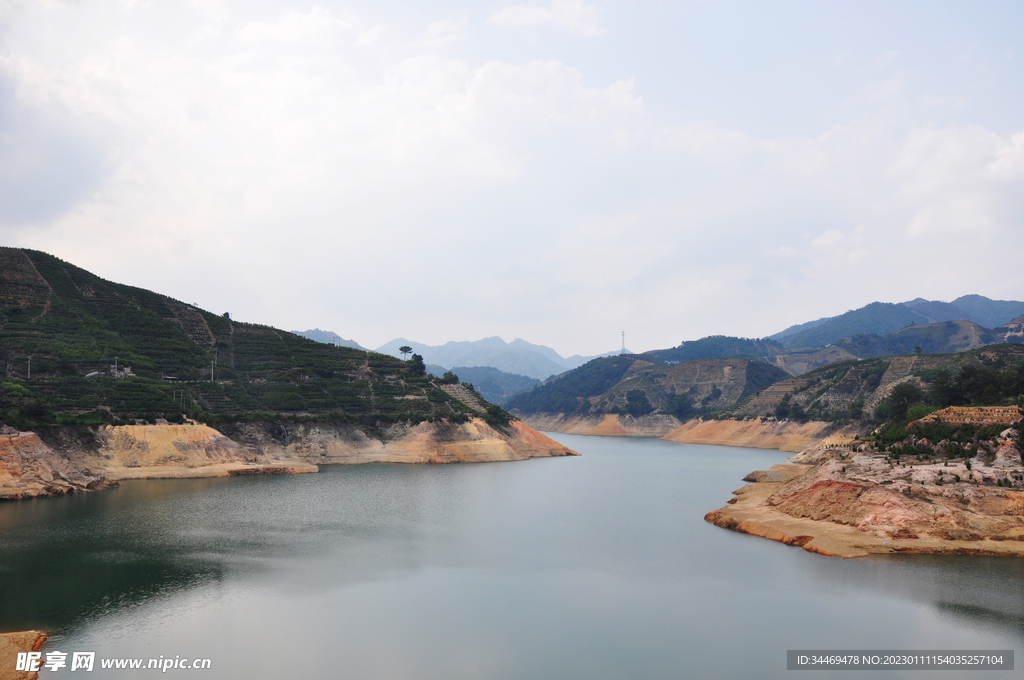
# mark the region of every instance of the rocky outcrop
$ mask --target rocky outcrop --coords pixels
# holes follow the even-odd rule
[[[708,420],[696,419],[683,424],[662,438],[669,441],[683,443],[706,444],[778,450],[796,452],[823,445],[843,445],[852,441],[856,433],[853,427],[840,427],[831,423],[816,421],[801,423],[795,421],[754,418],[749,420]]]
[[[16,671],[17,658],[19,653],[38,652],[48,637],[46,632],[35,630],[0,634],[0,680],[37,680],[38,672]]]
[[[258,423],[242,424],[227,430],[232,437],[260,455],[286,457],[316,464],[355,464],[377,462],[400,463],[438,463],[510,461],[538,457],[564,456],[577,454],[520,421],[512,421],[507,428],[498,429],[487,424],[483,419],[476,418],[458,425],[447,421],[422,422],[414,426],[403,424],[394,425],[376,439],[353,427],[313,424],[287,425]]]
[[[571,434],[630,437],[662,437],[680,426],[681,421],[671,416],[658,414],[636,417],[625,414],[610,414],[581,416],[560,414],[535,414],[523,417],[524,422],[538,430]]]
[[[21,499],[43,496],[61,495],[111,486],[112,482],[103,474],[77,465],[52,450],[35,433],[12,431],[5,427],[8,433],[0,435],[0,499]]]
[[[884,452],[869,452],[860,447],[819,449],[794,456],[792,462],[749,474],[746,479],[754,482],[734,492],[735,498],[722,508],[707,514],[706,520],[722,527],[757,535],[831,556],[850,557],[893,552],[1024,556],[1024,468],[1017,443],[1002,438],[990,453],[984,447],[973,459],[936,458],[926,439],[918,457],[890,457]]]

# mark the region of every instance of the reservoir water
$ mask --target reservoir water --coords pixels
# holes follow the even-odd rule
[[[98,658],[210,658],[210,671],[169,670],[163,676],[220,678],[585,679],[669,678],[936,677],[932,672],[787,672],[786,649],[1016,649],[1024,638],[1024,560],[1005,558],[894,556],[842,561],[714,527],[702,515],[725,504],[745,473],[784,461],[782,452],[628,439],[553,435],[584,456],[508,463],[440,466],[333,466],[316,475],[127,482],[118,489],[69,497],[0,504],[0,631],[39,627],[53,634],[43,651],[95,651]],[[154,672],[97,669],[88,678],[152,676]],[[1011,677],[1014,672],[978,672],[941,677]],[[79,677],[65,668],[39,677]]]

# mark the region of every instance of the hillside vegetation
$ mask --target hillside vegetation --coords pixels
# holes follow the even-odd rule
[[[704,358],[757,357],[775,356],[786,351],[782,345],[770,339],[750,339],[717,335],[719,336],[710,336],[694,341],[684,341],[679,346],[669,349],[646,352],[642,356],[649,357],[662,362],[680,362]]]
[[[390,356],[320,343],[271,327],[235,321],[153,292],[106,281],[78,267],[38,251],[4,248],[0,249],[0,359],[4,367],[0,387],[0,421],[26,430],[48,424],[100,424],[162,419],[179,423],[184,415],[208,422],[285,418],[354,423],[373,430],[400,421],[418,422],[440,418],[464,421],[473,410],[434,385],[418,356],[407,362]]]
[[[711,413],[736,403],[751,394],[790,376],[782,370],[762,360],[742,358],[708,358],[691,360],[669,365],[650,361],[648,355],[623,355],[597,359],[553,379],[509,400],[506,406],[524,414],[540,413],[589,415],[626,414],[636,417],[652,414],[666,414],[684,420],[700,414]]]
[[[993,405],[1016,404],[1024,390],[1024,346],[1017,344],[1001,344],[953,354],[894,356],[839,362],[772,385],[733,408],[720,411],[718,417],[766,417],[795,420],[819,420],[837,422],[855,420],[867,423],[877,423],[904,418],[912,407],[921,406],[931,410],[956,405]]]
[[[815,327],[784,337],[782,342],[786,347],[797,348],[815,348],[838,342],[850,336],[861,334],[887,334],[913,324],[928,324],[932,320],[923,314],[901,304],[874,302],[864,307],[831,319]]]

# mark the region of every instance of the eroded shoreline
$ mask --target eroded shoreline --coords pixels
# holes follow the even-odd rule
[[[898,463],[880,452],[829,447],[797,454],[791,461],[744,477],[750,483],[734,492],[735,497],[725,506],[706,515],[705,520],[721,527],[774,540],[828,556],[847,558],[886,553],[911,553],[1008,556],[1024,556],[1024,491],[1018,481],[1024,477],[1020,448],[1013,441],[1003,437],[993,451],[981,453],[971,459],[912,459]]]
[[[120,480],[141,479],[222,477],[255,474],[300,474],[317,472],[322,464],[404,463],[409,464],[434,464],[512,461],[540,457],[573,456],[580,455],[519,421],[511,421],[506,428],[494,428],[479,417],[460,424],[439,421],[394,425],[378,440],[353,427],[315,424],[285,426],[265,423],[249,423],[229,429],[230,436],[200,423],[116,426],[100,428],[89,446],[72,439],[59,442],[52,448],[35,433],[10,431],[0,435],[0,499],[15,500],[99,490],[118,485]]]

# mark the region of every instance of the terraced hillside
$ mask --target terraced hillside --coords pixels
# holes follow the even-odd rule
[[[184,415],[208,422],[285,417],[355,423],[374,428],[397,422],[420,422],[437,418],[465,420],[474,409],[435,386],[419,360],[405,361],[386,355],[324,344],[266,326],[242,323],[150,291],[106,281],[78,267],[38,251],[0,247],[0,421],[25,429],[51,424],[97,424],[163,419],[180,423]]]
[[[1018,390],[1024,391],[1024,346],[1017,344],[1000,344],[958,353],[927,355],[907,355],[845,361],[819,368],[806,374],[776,383],[716,415],[735,418],[772,417],[782,419],[832,421],[875,418],[875,409],[901,384],[907,384],[927,395],[935,394],[936,406],[975,404],[994,405],[1018,397]],[[943,385],[962,381],[964,393],[953,397],[936,393]]]
[[[637,417],[653,414],[663,414],[683,419],[729,407],[753,393],[790,376],[782,370],[762,360],[745,358],[703,358],[670,365],[648,361],[649,355],[607,357],[595,360],[508,400],[509,407],[522,414],[575,414],[581,416],[624,414]]]

